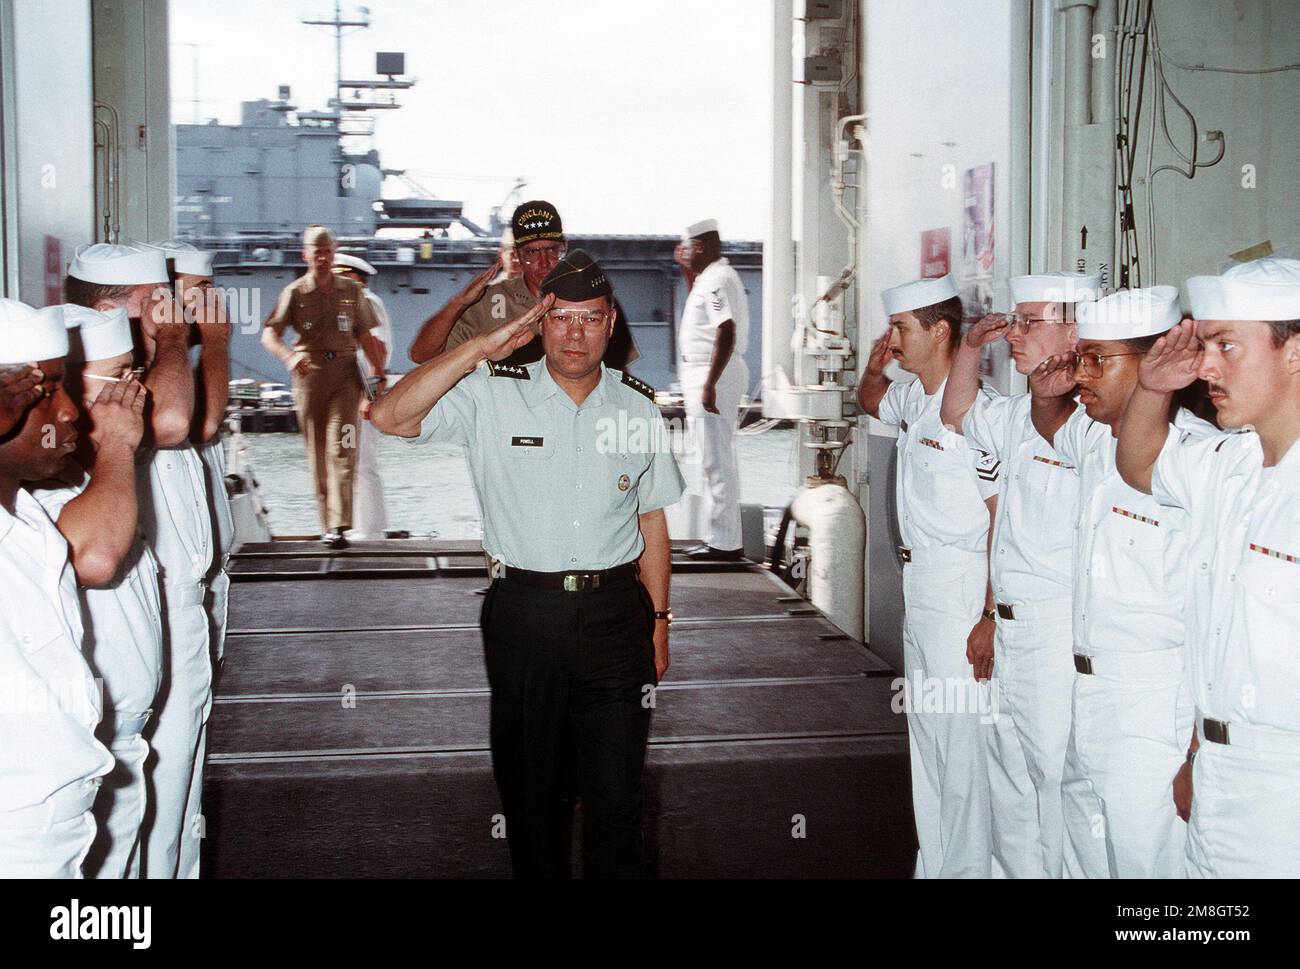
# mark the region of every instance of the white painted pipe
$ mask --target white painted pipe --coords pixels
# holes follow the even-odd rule
[[[1091,52],[1092,16],[1098,0],[1058,0],[1058,9],[1065,23],[1064,52],[1065,78],[1063,116],[1064,125],[1061,254],[1061,269],[1072,270],[1076,268],[1076,259],[1079,249],[1079,228],[1082,224],[1085,161],[1080,131],[1091,122],[1091,85],[1092,75]]]
[[[854,638],[862,638],[864,625],[863,598],[865,536],[865,517],[862,507],[846,487],[838,483],[824,483],[812,487],[804,486],[796,493],[791,509],[794,520],[809,530],[810,572],[808,576],[808,599],[840,629]]]
[[[767,388],[775,371],[780,370],[789,375],[792,368],[791,336],[793,331],[794,259],[792,220],[792,158],[794,131],[793,112],[793,37],[794,17],[793,0],[773,0],[772,93],[772,123],[771,194],[768,230],[764,241],[763,274],[763,299],[762,388]],[[764,392],[764,414],[768,417],[767,396]]]

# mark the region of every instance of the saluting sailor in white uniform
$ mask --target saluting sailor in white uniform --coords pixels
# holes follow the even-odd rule
[[[151,450],[137,467],[141,528],[158,564],[163,608],[165,653],[163,686],[146,737],[155,754],[149,774],[153,798],[144,831],[143,875],[147,878],[197,877],[203,825],[200,804],[207,721],[211,706],[212,667],[205,578],[212,567],[215,553],[204,467],[190,440],[195,401],[194,382],[188,351],[190,334],[183,308],[173,299],[165,258],[161,251],[97,243],[77,252],[64,285],[69,301],[103,311],[122,306],[140,319],[141,341],[134,351],[147,368],[144,380],[151,393]]]
[[[206,607],[209,617],[211,651],[216,662],[223,659],[230,580],[226,570],[234,542],[234,525],[225,482],[226,468],[222,431],[229,394],[231,327],[224,298],[213,284],[215,253],[199,249],[182,240],[170,240],[158,243],[135,243],[137,248],[160,251],[167,260],[175,295],[191,325],[191,343],[197,352],[195,411],[191,439],[202,461],[216,552],[207,579]]]
[[[383,481],[379,467],[378,453],[379,435],[368,416],[372,402],[368,395],[361,403],[356,440],[358,452],[353,488],[353,539],[383,539],[388,526]],[[370,304],[378,324],[371,334],[372,339],[380,344],[380,361],[384,367],[378,370],[367,354],[358,354],[357,359],[363,382],[377,393],[386,389],[386,369],[391,358],[393,341],[391,324],[383,301],[369,288],[369,280],[377,274],[376,269],[364,259],[344,253],[335,253],[334,272],[349,276],[363,287],[363,295]]]
[[[1174,789],[1185,816],[1190,804],[1187,869],[1193,877],[1300,877],[1300,870],[1300,484],[1300,260],[1269,257],[1236,266],[1219,276],[1194,277],[1187,282],[1192,315],[1150,350],[1140,369],[1140,386],[1129,403],[1120,438],[1119,468],[1133,488],[1148,490],[1164,507],[1184,509],[1189,517],[1188,567],[1192,584],[1188,659],[1197,726]],[[1166,429],[1162,421],[1172,394],[1199,377],[1207,382],[1224,432],[1196,439]]]
[[[898,429],[896,487],[905,605],[904,662],[914,810],[919,844],[916,877],[989,877],[991,873],[989,789],[980,717],[990,714],[986,684],[992,670],[994,625],[990,617],[991,596],[987,582],[987,542],[998,486],[998,461],[971,448],[963,437],[942,426],[940,408],[951,359],[960,331],[962,309],[953,280],[948,276],[905,284],[881,293],[891,328],[874,345],[858,390],[863,410]],[[918,378],[910,383],[893,383],[883,373],[891,355]],[[943,702],[927,701],[925,694],[939,691]]]
[[[543,301],[514,322],[473,338],[408,374],[371,411],[377,427],[411,442],[450,441],[464,444],[483,517],[483,548],[497,564],[482,616],[486,664],[492,696],[491,733],[494,772],[504,809],[513,870],[518,877],[564,877],[568,868],[562,777],[566,744],[576,746],[583,802],[585,871],[590,877],[641,875],[643,792],[642,775],[652,709],[643,700],[668,667],[671,554],[664,509],[681,498],[683,484],[651,388],[600,363],[616,322],[612,288],[602,269],[585,253],[576,250],[559,263],[542,284]],[[532,324],[542,317],[543,360],[523,366],[496,364],[533,338]]]
[[[1186,826],[1176,812],[1169,791],[1183,759],[1182,740],[1190,729],[1193,711],[1185,679],[1188,538],[1186,516],[1127,486],[1116,469],[1117,438],[1129,398],[1136,386],[1139,360],[1157,338],[1180,320],[1177,289],[1159,286],[1119,292],[1079,307],[1078,344],[1075,354],[1047,359],[1030,377],[1036,398],[1034,425],[1081,477],[1074,561],[1074,687],[1071,730],[1063,786],[1066,831],[1065,874],[1069,877],[1166,878],[1184,876]],[[1170,424],[1188,439],[1212,434],[1215,428],[1183,409],[1170,409],[1159,432],[1162,440]],[[1081,409],[1072,399],[1076,383]]]
[[[710,219],[688,226],[676,256],[689,286],[678,335],[681,364],[679,374],[687,418],[700,458],[709,511],[705,547],[690,554],[699,559],[739,559],[742,548],[739,478],[735,442],[741,397],[748,387],[749,373],[743,356],[747,348],[749,325],[748,300],[740,277],[723,255],[717,220]]]
[[[77,409],[62,386],[68,337],[58,308],[38,311],[16,301],[0,299],[0,583],[7,604],[0,611],[0,878],[79,878],[97,829],[92,811],[102,776],[113,768],[113,754],[94,736],[102,714],[101,692],[82,653],[83,627],[79,599],[66,541],[40,504],[20,484],[60,473],[75,444]]]
[[[156,562],[139,532],[135,461],[144,428],[145,389],[132,374],[133,346],[129,320],[125,308],[103,313],[72,304],[62,307],[71,345],[68,366],[69,386],[82,413],[76,455],[58,477],[28,486],[69,543],[85,620],[84,655],[104,688],[105,714],[96,735],[112,751],[117,766],[102,784],[94,811],[99,831],[85,866],[85,876],[108,879],[140,877],[140,834],[148,802],[145,766],[150,749],[142,734],[151,715],[162,677],[162,622]]]
[[[1073,470],[1037,432],[1031,419],[1031,395],[992,397],[978,393],[981,347],[1005,336],[1018,372],[1028,374],[1049,356],[1071,352],[1076,344],[1076,306],[1099,295],[1100,277],[1066,272],[1012,277],[1010,287],[1015,306],[1014,315],[993,314],[975,323],[962,341],[946,385],[941,415],[944,425],[963,432],[972,445],[1001,461],[1001,485],[990,555],[990,578],[997,604],[994,671],[990,688],[997,692],[997,714],[987,726],[994,875],[1016,878],[1056,878],[1061,876],[1063,845],[1061,781],[1071,720],[1070,707],[1074,676],[1072,656],[1072,575],[1073,529],[1063,527],[1062,511],[1077,507],[1078,479]]]

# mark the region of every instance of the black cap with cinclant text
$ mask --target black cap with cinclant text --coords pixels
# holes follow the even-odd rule
[[[541,200],[535,200],[522,203],[517,207],[511,221],[515,247],[519,247],[531,242],[542,240],[563,240],[563,226],[559,213],[551,203]]]

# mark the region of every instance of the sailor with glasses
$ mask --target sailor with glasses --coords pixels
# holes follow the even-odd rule
[[[651,387],[604,366],[601,360],[616,322],[612,287],[598,263],[576,250],[558,264],[543,283],[538,305],[505,326],[472,338],[406,375],[371,411],[375,426],[412,444],[434,441],[464,444],[483,519],[483,548],[493,561],[493,580],[480,613],[491,698],[491,747],[514,873],[519,877],[564,877],[568,868],[568,819],[563,807],[564,761],[569,743],[576,744],[584,816],[583,864],[588,877],[641,875],[643,770],[655,686],[667,668],[671,553],[664,508],[678,501],[684,488]],[[539,323],[544,359],[520,367],[505,362],[513,351],[532,342]]]
[[[1074,531],[1062,520],[1062,510],[1076,507],[1079,484],[1073,469],[1038,433],[1031,420],[1031,395],[993,396],[980,393],[979,370],[982,348],[1004,337],[1010,346],[1012,362],[1021,375],[1030,373],[1048,357],[1075,349],[1077,308],[1100,293],[1100,276],[1069,273],[1016,276],[1009,281],[1015,313],[988,315],[971,326],[955,354],[944,393],[941,421],[966,437],[970,445],[1001,461],[1001,482],[989,559],[991,585],[996,599],[996,627],[992,689],[997,690],[997,715],[986,726],[992,811],[993,870],[996,875],[1015,878],[1061,877],[1064,838],[1061,785],[1071,720],[1070,702],[1075,674],[1072,659],[1072,558]]]
[[[1126,484],[1117,471],[1116,452],[1126,407],[1138,383],[1138,365],[1150,346],[1181,319],[1176,288],[1160,286],[1119,292],[1079,307],[1077,350],[1047,358],[1030,376],[1034,425],[1080,478],[1074,546],[1074,682],[1071,729],[1062,788],[1066,829],[1064,867],[1066,877],[1169,878],[1185,875],[1186,824],[1177,815],[1170,791],[1182,764],[1194,713],[1185,675],[1188,597],[1187,557],[1190,539],[1185,511],[1165,506]],[[1215,427],[1171,404],[1160,427],[1162,441],[1171,424],[1185,440],[1215,434]]]
[[[418,365],[457,347],[477,335],[486,334],[527,313],[540,301],[542,284],[568,252],[561,216],[550,202],[535,199],[518,205],[507,229],[513,240],[513,255],[507,254],[504,245],[499,258],[423,324],[409,351],[410,359]],[[640,357],[621,311],[603,361],[609,367],[622,370]],[[519,348],[505,363],[521,365],[542,359],[540,340]],[[513,258],[520,271],[510,275],[508,265]],[[505,270],[505,278],[493,281]]]

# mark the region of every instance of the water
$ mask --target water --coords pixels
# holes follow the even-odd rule
[[[410,445],[382,435],[379,446],[380,471],[385,483],[389,528],[449,539],[477,539],[481,537],[479,512],[462,447],[442,444]],[[273,535],[316,535],[320,529],[303,438],[297,434],[244,434],[246,449],[267,507]],[[794,493],[796,431],[789,429],[737,436],[742,502],[784,509]],[[678,459],[689,490],[699,491],[697,458],[692,450]]]

